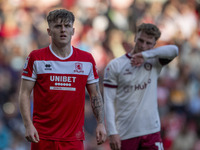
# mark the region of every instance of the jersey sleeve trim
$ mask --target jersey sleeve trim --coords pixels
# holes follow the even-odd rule
[[[87,84],[91,84],[99,82],[99,79],[93,79],[95,80],[91,80],[87,81]]]
[[[36,81],[36,79],[29,77],[23,76],[20,78],[32,81]]]
[[[104,86],[110,88],[117,88],[118,86],[117,85],[113,85],[107,84],[104,83]]]

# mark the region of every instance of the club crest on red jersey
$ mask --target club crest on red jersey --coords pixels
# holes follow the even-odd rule
[[[83,64],[81,63],[75,63],[75,68],[74,72],[80,73],[84,73],[83,68]]]

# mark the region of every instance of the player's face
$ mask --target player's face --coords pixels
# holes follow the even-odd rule
[[[135,46],[134,53],[138,53],[143,51],[151,49],[155,46],[156,42],[156,40],[154,36],[146,34],[145,32],[140,32],[136,34],[135,41]]]
[[[72,36],[73,36],[74,32],[73,23],[71,22],[67,22],[61,21],[60,17],[56,22],[50,24],[48,29],[47,30],[50,37],[51,35],[52,42],[57,45],[58,44],[60,46],[67,46],[65,45],[70,44]]]

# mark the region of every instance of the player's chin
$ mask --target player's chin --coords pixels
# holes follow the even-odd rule
[[[63,47],[61,46],[65,46],[69,43],[66,41],[61,41],[59,42],[59,46]]]
[[[98,142],[97,145],[99,145],[103,144],[103,142]]]

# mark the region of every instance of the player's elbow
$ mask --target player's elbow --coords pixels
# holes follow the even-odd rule
[[[174,51],[175,56],[178,56],[179,52],[178,46],[175,45],[171,45]]]

